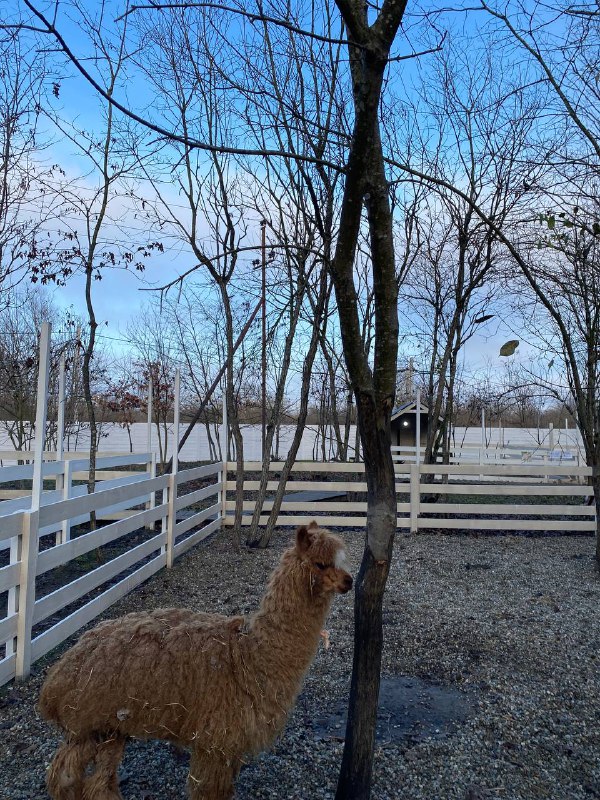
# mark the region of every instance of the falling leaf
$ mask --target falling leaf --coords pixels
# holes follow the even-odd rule
[[[496,315],[493,314],[488,314],[477,318],[474,320],[474,324],[480,324],[485,322],[491,319]]]
[[[509,340],[500,348],[499,355],[502,356],[510,356],[515,353],[516,349],[519,345],[519,340]]]

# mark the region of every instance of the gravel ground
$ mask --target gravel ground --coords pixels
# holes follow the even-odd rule
[[[597,666],[600,638],[600,579],[594,568],[592,537],[521,538],[513,536],[428,535],[398,538],[386,598],[384,676],[407,676],[464,693],[466,714],[449,727],[430,725],[423,733],[396,741],[385,738],[377,744],[372,798],[379,800],[481,800],[487,798],[574,800],[600,797],[600,677]],[[321,647],[284,734],[275,747],[242,770],[237,787],[236,800],[271,798],[298,800],[333,798],[343,743],[343,727],[315,731],[315,722],[342,708],[347,698],[351,665],[353,593],[336,599],[328,624],[332,644],[328,650]],[[231,555],[226,536],[202,544],[110,609],[108,617],[131,611],[174,604],[234,614],[252,612],[280,552],[291,537],[283,531],[267,551]],[[29,681],[0,690],[0,799],[33,800],[45,797],[44,773],[58,742],[58,733],[39,718],[34,705],[48,666],[57,652],[37,663]],[[184,797],[188,756],[163,743],[131,742],[121,772],[121,789],[126,800],[176,800]],[[352,568],[357,570],[362,550],[362,534],[345,534]]]

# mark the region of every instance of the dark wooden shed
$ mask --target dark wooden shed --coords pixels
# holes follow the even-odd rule
[[[392,445],[401,446],[415,447],[416,435],[416,401],[411,401],[403,404],[395,408],[392,412],[391,422],[392,440]],[[426,443],[426,440],[429,422],[429,409],[421,403],[420,406],[420,443],[423,447]]]

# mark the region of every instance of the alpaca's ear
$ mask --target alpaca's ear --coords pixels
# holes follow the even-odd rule
[[[308,530],[317,530],[319,527],[318,522],[317,524],[316,520],[314,520],[310,522],[308,526]]]
[[[299,551],[303,551],[307,550],[310,545],[312,540],[312,536],[307,527],[303,525],[298,528],[296,534],[296,546]]]

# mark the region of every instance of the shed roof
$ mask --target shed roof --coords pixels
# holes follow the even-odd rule
[[[392,421],[406,413],[416,413],[416,401],[408,401],[394,408],[392,411],[391,419]],[[429,408],[422,403],[420,405],[420,413],[425,414],[429,414]]]

